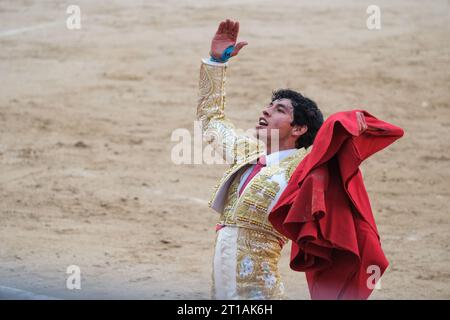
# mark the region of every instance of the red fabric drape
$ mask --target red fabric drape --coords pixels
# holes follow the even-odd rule
[[[372,291],[371,280],[372,270],[367,268],[372,265],[378,267],[381,276],[389,264],[384,255],[368,197],[359,168],[361,162],[376,152],[388,146],[403,135],[403,129],[380,120],[362,110],[335,113],[326,120],[316,136],[312,150],[299,165],[294,172],[286,188],[269,216],[269,220],[278,231],[292,240],[290,267],[295,271],[305,271],[312,299],[367,299]]]

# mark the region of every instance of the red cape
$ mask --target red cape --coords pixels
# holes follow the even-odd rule
[[[381,246],[377,229],[359,166],[363,160],[392,143],[404,134],[401,128],[379,120],[363,110],[334,113],[325,121],[316,136],[312,150],[296,168],[279,200],[269,215],[269,220],[278,231],[292,240],[290,267],[295,271],[305,271],[312,299],[366,299],[370,296],[375,282],[374,277],[381,277],[388,265]]]

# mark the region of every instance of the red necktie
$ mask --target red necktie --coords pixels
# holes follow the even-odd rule
[[[246,179],[244,183],[239,191],[239,195],[241,195],[242,191],[244,190],[246,186],[256,174],[258,174],[261,169],[266,166],[265,157],[266,156],[261,156],[263,157],[258,158],[257,164],[255,165],[250,173]]]

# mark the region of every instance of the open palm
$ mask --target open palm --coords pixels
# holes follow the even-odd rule
[[[244,41],[236,44],[237,38],[239,31],[239,22],[234,22],[228,19],[221,22],[211,44],[211,50],[210,54],[216,59],[220,60],[224,51],[230,46],[234,46],[234,49],[230,56],[236,56],[242,48],[248,43]]]

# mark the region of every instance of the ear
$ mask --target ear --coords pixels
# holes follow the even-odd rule
[[[299,137],[307,132],[308,128],[306,125],[301,126],[297,125],[295,125],[292,130],[292,135]]]

